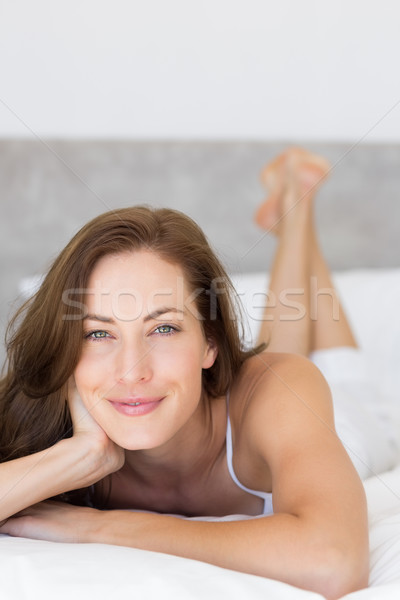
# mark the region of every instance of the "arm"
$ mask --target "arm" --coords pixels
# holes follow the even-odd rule
[[[262,479],[269,471],[272,476],[274,516],[231,522],[203,522],[183,520],[159,515],[125,515],[120,512],[101,514],[94,538],[109,543],[127,545],[184,556],[232,569],[276,579],[321,593],[328,598],[336,598],[368,584],[368,530],[366,501],[362,484],[334,429],[334,421],[329,388],[319,371],[307,359],[277,355],[272,358],[261,355],[260,360],[268,360],[268,371],[255,390],[250,402],[234,416],[240,425],[240,437],[245,439],[250,460],[246,465],[255,465],[251,481],[243,480],[249,470],[242,466],[241,479],[249,487],[256,489],[269,489]]]
[[[24,511],[25,517],[11,520],[9,533],[63,541],[100,542],[168,553],[211,563],[222,567],[276,579],[335,598],[367,584],[368,570],[368,551],[366,507],[362,485],[334,431],[332,411],[327,386],[315,368],[302,358],[282,358],[269,366],[269,376],[263,378],[241,416],[242,426],[241,434],[246,436],[253,459],[258,466],[260,475],[254,486],[262,489],[263,471],[272,472],[275,515],[232,522],[202,522],[161,515],[120,511],[97,511],[92,509],[63,506],[51,503]]]
[[[74,434],[71,438],[63,439],[50,448],[37,453],[0,464],[0,522],[31,505],[64,492],[89,486],[122,466],[123,462],[123,450],[115,446],[93,420],[84,408],[75,390],[71,388],[69,404],[74,428]]]

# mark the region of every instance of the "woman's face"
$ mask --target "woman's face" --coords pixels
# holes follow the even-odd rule
[[[129,450],[154,448],[166,443],[186,424],[198,406],[202,391],[202,369],[211,367],[217,355],[215,347],[205,339],[194,301],[196,293],[189,289],[180,266],[166,262],[150,251],[138,251],[106,256],[96,264],[89,280],[87,298],[87,316],[84,320],[83,331],[84,338],[82,352],[74,374],[78,392],[93,417],[112,440],[122,447]]]

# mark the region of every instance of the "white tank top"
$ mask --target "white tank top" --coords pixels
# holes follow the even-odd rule
[[[233,455],[232,432],[229,414],[229,392],[227,398],[227,418],[226,441],[226,452],[228,469],[232,479],[238,487],[248,493],[262,498],[264,501],[263,515],[269,515],[273,513],[272,494],[267,492],[252,490],[241,484],[236,475],[233,468]]]

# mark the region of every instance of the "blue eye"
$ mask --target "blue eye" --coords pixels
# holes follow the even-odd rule
[[[85,339],[94,340],[96,341],[99,340],[105,339],[111,336],[106,331],[102,330],[95,330],[90,332],[85,335]]]
[[[175,328],[169,325],[161,325],[155,329],[155,333],[156,332],[165,336],[165,335],[169,335],[175,332],[176,330]]]

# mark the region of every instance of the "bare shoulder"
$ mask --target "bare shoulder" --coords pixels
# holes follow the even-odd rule
[[[243,365],[239,373],[233,389],[236,397],[241,399],[246,397],[246,408],[260,404],[273,410],[286,401],[292,402],[300,393],[315,392],[311,395],[316,397],[316,403],[320,400],[331,409],[331,399],[328,384],[320,371],[310,360],[303,356],[292,354],[263,352],[248,359]]]
[[[235,389],[235,403],[232,408],[237,428],[241,433],[241,437],[247,439],[253,448],[263,448],[264,453],[270,451],[274,454],[280,450],[283,444],[290,445],[290,440],[322,439],[329,433],[335,435],[332,401],[329,387],[325,379],[316,366],[306,358],[298,355],[265,352],[250,358],[242,367]]]
[[[236,462],[238,478],[250,488],[272,491],[274,512],[291,515],[309,525],[311,538],[322,540],[322,549],[329,539],[336,548],[346,548],[355,561],[364,571],[368,562],[368,543],[367,510],[364,488],[335,430],[331,394],[325,379],[315,365],[305,358],[291,355],[264,353],[250,359],[238,376],[238,385],[245,395],[246,379],[250,382],[251,389],[244,399],[237,397],[235,419],[237,457]]]
[[[251,364],[246,365],[241,377],[246,378],[246,372],[252,374],[251,379],[254,383],[245,403],[237,402],[235,423],[237,446],[241,453],[237,460],[239,477],[249,472],[245,485],[253,489],[273,490],[274,510],[297,514],[305,508],[324,515],[339,510],[338,499],[354,507],[354,512],[365,510],[365,500],[361,483],[349,458],[336,433],[331,394],[328,384],[316,366],[303,356],[266,353],[251,359]],[[262,361],[263,368],[255,364],[255,359]],[[257,370],[257,377],[254,377],[253,369]]]

